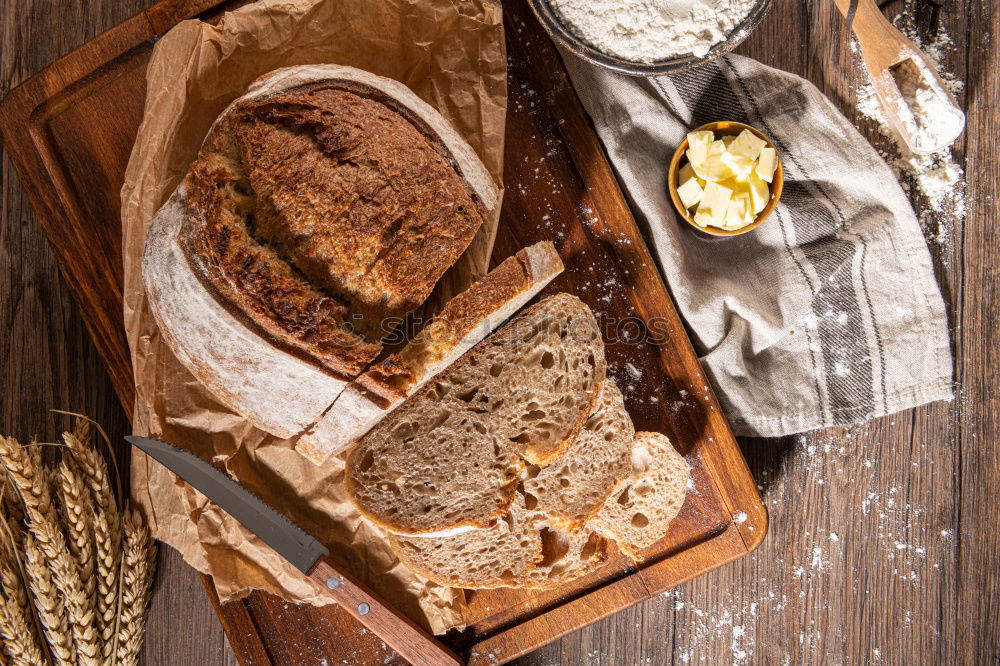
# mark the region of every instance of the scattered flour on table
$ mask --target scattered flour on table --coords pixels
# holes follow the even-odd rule
[[[897,469],[885,463],[895,459],[888,449],[871,450],[879,424],[868,423],[792,437],[787,452],[755,472],[775,532],[756,550],[732,566],[741,568],[735,579],[717,573],[660,594],[651,602],[663,612],[674,611],[676,662],[682,665],[711,664],[720,645],[732,650],[731,664],[842,663],[849,628],[836,620],[844,613],[869,607],[864,597],[875,594],[894,599],[894,604],[879,611],[893,618],[898,631],[905,641],[924,634],[913,614],[929,593],[946,589],[956,565],[955,517],[945,510],[950,502],[923,489],[906,468]],[[921,443],[912,451],[915,465],[947,464],[930,444]],[[871,636],[870,655],[889,654],[894,637]],[[778,636],[773,630],[774,624],[797,624],[794,633]],[[812,518],[802,519],[810,506]],[[732,517],[737,524],[744,515],[736,514]],[[607,661],[583,663],[599,666]]]
[[[963,219],[966,213],[965,174],[953,156],[950,147],[928,155],[912,154],[888,126],[874,89],[868,82],[857,89],[858,111],[863,115],[877,122],[882,133],[896,141],[898,149],[897,155],[884,155],[907,192],[917,191],[929,208],[920,215],[920,223],[928,239],[944,247],[950,240],[955,220]],[[940,33],[931,41],[922,41],[912,28],[904,24],[898,26],[930,59],[943,80],[946,89],[953,95],[959,95],[964,87],[963,82],[944,69],[941,63],[943,58],[954,46],[949,34]],[[953,115],[934,112],[937,103],[928,102],[926,111],[919,121],[932,138],[953,132],[955,120]],[[911,89],[903,83],[904,95],[909,91],[911,97],[916,98],[919,92],[916,87]],[[862,63],[856,41],[851,46]],[[915,103],[918,113],[923,107],[922,103]]]
[[[551,7],[570,31],[600,51],[634,62],[651,62],[689,53],[697,57],[705,56],[711,47],[723,40],[747,17],[756,0],[632,0],[625,2],[618,0],[550,0]]]

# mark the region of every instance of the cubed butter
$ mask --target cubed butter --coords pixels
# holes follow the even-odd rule
[[[722,225],[726,216],[733,192],[730,188],[725,187],[715,182],[708,182],[705,188],[697,211],[696,218],[700,215],[709,219],[711,224],[718,226]]]
[[[698,184],[701,189],[705,188],[706,181],[698,176],[694,171],[690,163],[686,163],[679,171],[678,176],[678,187],[682,186],[689,181],[692,180]]]
[[[748,130],[743,130],[729,147],[729,152],[735,155],[747,158],[752,161],[758,158],[762,149],[766,146],[766,142],[758,137],[752,132]]]
[[[708,151],[708,156],[717,155],[721,155],[725,153],[727,149],[727,145],[724,140],[714,140],[710,145]]]
[[[753,211],[755,215],[761,212],[768,203],[770,196],[770,192],[768,184],[757,176],[756,173],[751,173],[746,181],[749,186],[750,197],[753,207]]]
[[[703,189],[699,183],[697,178],[692,177],[677,187],[677,193],[682,203],[685,208],[691,208],[699,203],[702,199],[703,193]]]
[[[773,179],[777,163],[776,152],[752,132],[745,130],[737,136],[726,135],[717,139],[711,131],[692,132],[688,134],[687,162],[679,169],[676,190],[683,207],[693,210],[695,223],[703,227],[712,226],[729,230],[740,229],[753,223],[759,214],[767,205],[771,196],[769,184]]]
[[[697,164],[703,161],[707,157],[709,148],[712,144],[714,140],[714,135],[712,131],[697,131],[688,133],[687,137],[688,143],[687,158],[693,164]]]
[[[712,215],[710,211],[703,211],[699,209],[694,214],[693,219],[696,224],[701,227],[706,227],[714,225]]]
[[[729,179],[736,176],[724,160],[724,154],[710,154],[704,161],[699,164],[692,164],[696,175],[706,181],[717,182]]]
[[[738,192],[733,195],[728,208],[725,226],[730,229],[739,229],[752,223],[755,218],[748,193],[742,193]]]
[[[734,175],[737,179],[745,180],[753,170],[755,166],[755,160],[727,151],[720,158]]]
[[[761,151],[755,170],[756,175],[762,180],[769,183],[773,182],[773,177],[776,170],[777,162],[776,152],[774,148],[764,147]]]

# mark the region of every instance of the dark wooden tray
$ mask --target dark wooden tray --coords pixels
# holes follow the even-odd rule
[[[469,593],[470,628],[445,640],[475,664],[504,662],[748,553],[760,543],[767,529],[767,516],[754,483],[591,126],[571,86],[557,52],[523,0],[511,0],[504,5],[510,66],[510,90],[504,178],[507,190],[494,257],[504,258],[523,246],[544,239],[555,239],[568,269],[546,292],[572,291],[591,305],[604,325],[611,373],[621,385],[637,429],[667,432],[693,465],[694,488],[668,534],[637,567],[621,559],[584,579],[550,592],[499,590]],[[193,17],[208,19],[239,3],[229,0],[165,0],[65,56],[11,92],[0,106],[0,132],[39,221],[48,237],[127,413],[131,413],[134,396],[131,365],[122,324],[120,185],[143,109],[146,64],[155,40],[181,20]],[[220,605],[210,579],[204,579],[236,654],[244,664],[350,663],[381,664],[398,658],[339,609],[291,605],[264,593]]]

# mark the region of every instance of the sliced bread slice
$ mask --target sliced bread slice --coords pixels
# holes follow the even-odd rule
[[[349,455],[345,472],[345,486],[349,497],[363,515],[390,532],[406,535],[438,535],[491,526],[496,519],[509,512],[525,461],[542,465],[561,456],[578,435],[599,397],[606,371],[603,345],[594,315],[582,301],[568,294],[559,294],[534,305],[489,338],[481,342],[363,437]]]
[[[632,450],[632,473],[620,488],[616,490],[588,525],[617,543],[622,552],[634,559],[639,559],[640,553],[663,537],[670,523],[678,515],[685,498],[691,468],[665,435],[652,432],[641,432],[636,434]]]
[[[400,405],[428,381],[451,364],[520,309],[564,269],[552,242],[544,241],[523,249],[504,261],[464,292],[453,298],[425,329],[399,352],[381,361],[347,386],[323,417],[296,443],[296,449],[318,464],[349,446]]]
[[[550,588],[594,570],[608,561],[614,551],[611,543],[594,531],[589,529],[570,532],[547,526],[540,515],[525,508],[523,497],[493,527],[452,536],[431,538],[390,535],[389,542],[400,561],[412,570],[442,585],[472,589],[486,589],[503,587]]]
[[[525,502],[528,508],[545,514],[550,524],[568,529],[576,529],[598,512],[612,492],[630,475],[632,446],[635,433],[631,419],[625,409],[622,394],[614,382],[609,379],[605,382],[599,407],[588,419],[583,429],[564,457],[543,468],[529,465],[524,483]]]

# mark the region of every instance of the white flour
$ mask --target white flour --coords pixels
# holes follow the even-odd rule
[[[885,135],[894,139],[898,146],[898,155],[885,155],[905,189],[914,190],[922,196],[929,209],[919,217],[928,239],[942,246],[949,242],[954,221],[965,217],[966,209],[964,172],[955,160],[949,147],[928,155],[916,155],[910,152],[894,132],[889,129],[873,87],[866,83],[857,89],[858,111],[879,123],[879,129]],[[932,41],[922,43],[918,36],[905,25],[899,25],[901,29],[928,55],[944,81],[945,88],[955,96],[963,90],[963,83],[944,69],[941,64],[944,54],[953,46],[950,37],[942,32]],[[953,117],[932,112],[921,114],[931,136],[952,132]],[[915,98],[918,91],[914,88],[910,93]],[[851,45],[857,52],[856,42]]]
[[[962,131],[964,126],[964,117],[947,98],[947,93],[937,82],[921,60],[911,59],[904,61],[892,71],[907,112],[900,113],[900,117],[910,132],[915,149],[924,154],[928,154],[946,149],[952,144]],[[908,51],[900,54],[900,58],[906,57]]]
[[[747,16],[756,0],[549,0],[552,8],[569,30],[600,51],[634,62],[651,62],[689,53],[697,57],[705,56],[712,46],[724,40]]]

